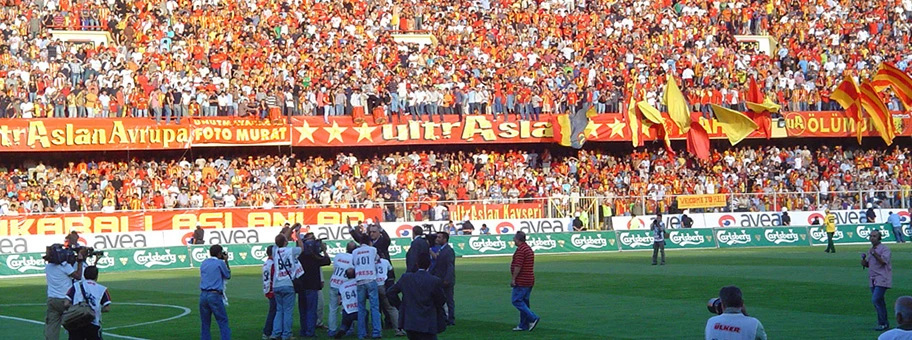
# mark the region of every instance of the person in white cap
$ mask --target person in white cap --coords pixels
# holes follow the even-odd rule
[[[874,211],[873,204],[871,203],[867,203],[867,210],[865,214],[867,221],[867,223],[876,223],[876,215]]]

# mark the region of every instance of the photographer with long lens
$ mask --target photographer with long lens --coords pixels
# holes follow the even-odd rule
[[[709,311],[718,315],[711,317],[707,322],[705,329],[705,340],[766,340],[767,336],[762,324],[758,319],[748,316],[743,301],[742,292],[737,286],[726,286],[721,289],[718,298],[711,299],[708,304]]]
[[[62,324],[62,317],[67,307],[67,293],[73,286],[74,281],[81,280],[89,248],[82,248],[77,251],[59,244],[55,244],[47,248],[44,258],[47,263],[45,269],[47,288],[47,305],[45,335],[45,340],[59,340],[60,329]]]
[[[229,326],[228,316],[223,297],[225,284],[225,280],[231,279],[231,273],[228,261],[228,254],[223,249],[221,245],[216,244],[209,248],[210,257],[202,262],[200,266],[200,288],[201,292],[199,302],[201,325],[200,340],[206,340],[211,339],[211,320],[213,313],[219,328],[221,339],[231,339],[231,330]]]

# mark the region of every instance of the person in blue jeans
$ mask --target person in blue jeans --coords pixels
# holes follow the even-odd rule
[[[897,243],[905,243],[904,235],[902,229],[902,225],[900,215],[894,212],[888,212],[887,222],[891,225],[894,232]]]
[[[286,247],[289,243],[284,235],[281,234],[276,236],[276,248],[274,251],[273,258],[276,264],[276,268],[273,275],[273,288],[276,304],[276,311],[271,338],[279,339],[288,339],[292,338],[292,330],[295,299],[295,292],[292,280],[303,275],[303,269],[297,259],[300,255],[302,251],[302,243],[298,240],[298,247]]]
[[[269,304],[269,308],[263,330],[263,339],[267,339],[271,337],[274,323],[277,306],[273,289],[272,281],[274,274],[275,265],[272,257],[274,246],[271,245],[266,248],[267,259],[264,263],[262,270],[263,270],[263,275],[264,293],[268,300]]]
[[[298,294],[299,311],[301,330],[299,335],[306,338],[315,337],[316,325],[318,296],[322,285],[320,274],[321,270],[320,267],[330,265],[331,261],[326,251],[326,245],[321,242],[316,240],[313,233],[307,233],[304,238],[304,246],[302,254],[298,259],[304,271],[303,278],[302,277],[304,292]]]
[[[353,262],[357,277],[358,319],[358,332],[359,338],[367,338],[367,318],[369,317],[371,322],[372,338],[381,338],[382,334],[379,305],[378,288],[375,278],[375,267],[379,259],[375,248],[369,245],[371,241],[369,235],[364,235],[358,240],[360,245],[353,253]],[[370,310],[368,313],[367,304],[369,300],[370,306]],[[366,276],[361,274],[366,272]]]
[[[211,319],[214,314],[219,328],[221,339],[231,340],[231,331],[229,325],[228,317],[223,298],[224,281],[230,279],[231,275],[227,255],[219,244],[210,247],[209,252],[211,257],[203,261],[200,267],[200,273],[201,277],[200,286],[201,293],[200,294],[199,304],[201,323],[201,331],[200,340],[207,340],[211,339]]]

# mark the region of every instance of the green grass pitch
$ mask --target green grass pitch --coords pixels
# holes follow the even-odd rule
[[[533,309],[543,320],[533,332],[511,332],[518,321],[518,313],[510,304],[509,257],[457,258],[456,302],[456,324],[441,335],[441,339],[700,339],[709,313],[704,305],[724,285],[735,284],[743,289],[748,312],[762,321],[771,339],[875,339],[879,333],[872,330],[876,323],[865,271],[859,265],[859,255],[868,245],[840,246],[837,255],[825,254],[822,247],[679,251],[669,251],[667,266],[650,266],[650,252],[552,255],[539,255],[536,259],[536,283],[531,300]],[[114,303],[112,311],[104,316],[105,339],[117,339],[121,336],[148,339],[191,339],[199,337],[198,294],[198,270],[173,270],[108,274],[102,273],[100,282],[108,286]],[[41,339],[44,317],[45,285],[43,277],[0,279],[0,339]],[[268,303],[261,293],[260,267],[233,268],[234,277],[228,285],[230,323],[235,339],[260,339]],[[893,303],[898,296],[910,294],[912,246],[889,244],[893,252],[894,288],[886,293],[891,325],[895,326]],[[403,271],[404,263],[397,260],[394,264],[398,273]],[[318,330],[318,336],[326,338],[326,330]],[[386,330],[384,337],[393,338],[392,332]],[[213,335],[217,337],[217,327],[213,321]],[[295,333],[300,328],[295,317]]]

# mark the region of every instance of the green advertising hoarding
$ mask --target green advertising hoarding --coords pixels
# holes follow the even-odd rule
[[[0,276],[24,275],[44,274],[45,263],[46,263],[42,257],[45,253],[22,253],[18,254],[4,254],[0,255]]]
[[[601,232],[590,232],[566,234],[557,234],[568,240],[563,244],[567,252],[584,252],[607,251],[618,251],[618,247],[616,241],[616,232],[612,231],[605,231]]]
[[[603,232],[561,233],[539,234],[528,234],[526,242],[536,254],[577,252],[617,251],[615,231],[605,231]],[[477,236],[452,236],[450,242],[457,256],[500,255],[512,255],[516,248],[513,239],[513,235],[479,235]]]
[[[767,228],[717,228],[713,230],[717,240],[718,247],[722,248],[743,247],[761,247],[784,246],[806,246],[810,245],[808,238],[808,227],[769,227]]]
[[[617,241],[620,246],[620,250],[635,250],[652,249],[654,241],[654,239],[650,230],[625,230],[621,231],[617,231]]]
[[[833,238],[833,243],[868,243],[871,231],[880,230],[882,234],[882,238],[884,242],[894,242],[896,241],[892,226],[885,224],[852,224],[848,225],[837,225]],[[827,245],[825,226],[809,226],[809,234],[814,245]]]
[[[267,257],[267,248],[272,243],[261,243],[257,244],[222,244],[223,248],[228,254],[230,265],[259,265],[263,263]],[[391,259],[404,259],[409,239],[407,238],[393,238],[389,247]],[[198,267],[201,262],[210,256],[209,252],[209,246],[201,245],[199,246],[190,246],[189,254],[193,267]],[[323,242],[327,248],[327,254],[333,259],[336,254],[346,252],[347,243],[352,240],[324,240]]]
[[[99,269],[109,272],[156,269],[162,269],[185,268],[189,267],[189,255],[186,247],[163,247],[161,248],[122,249],[104,250],[105,255],[101,257],[90,257],[86,262],[90,265],[96,265]],[[44,274],[45,262],[42,257],[45,253],[25,253],[23,254],[8,254],[0,255],[0,276],[17,275]]]
[[[450,243],[453,247],[456,256],[498,255],[503,255],[512,254],[515,248],[513,240],[513,235],[479,235],[477,236],[451,236]]]
[[[712,231],[708,229],[674,229],[669,231],[665,247],[668,249],[685,249],[708,248],[714,248],[717,246]]]
[[[668,236],[665,240],[665,245],[666,249],[685,249],[712,248],[716,247],[715,239],[710,229],[672,229],[668,231]],[[627,230],[627,231],[617,231],[617,238],[621,250],[634,250],[653,249],[654,238],[651,230]]]

